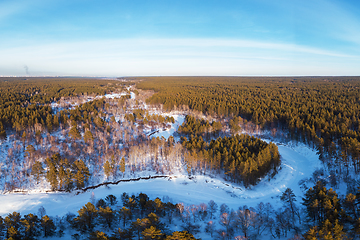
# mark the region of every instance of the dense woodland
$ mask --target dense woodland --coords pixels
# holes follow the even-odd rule
[[[225,179],[237,183],[243,183],[245,186],[254,185],[262,178],[266,177],[270,171],[273,177],[277,172],[277,168],[280,164],[280,156],[276,145],[272,143],[268,144],[258,138],[252,137],[248,135],[237,135],[230,137],[220,137],[215,140],[213,140],[209,143],[205,142],[201,136],[190,137],[189,141],[186,137],[182,138],[182,145],[189,151],[186,159],[192,160],[188,166],[192,166],[192,170],[198,168],[201,170],[216,174],[225,173]]]
[[[153,239],[145,234],[154,234],[155,239],[177,239],[170,234],[177,234],[196,239],[191,235],[203,231],[218,239],[232,239],[236,236],[252,238],[265,233],[274,238],[289,234],[308,239],[339,239],[359,237],[360,217],[360,184],[350,176],[358,173],[360,161],[359,78],[235,78],[165,77],[161,78],[132,78],[130,82],[102,80],[88,79],[22,79],[0,78],[0,135],[6,146],[1,145],[0,187],[3,192],[20,191],[36,188],[50,189],[54,191],[71,191],[107,181],[138,177],[143,173],[154,175],[186,174],[190,176],[200,174],[223,177],[227,181],[250,187],[263,178],[275,176],[280,165],[280,158],[276,145],[239,133],[243,130],[268,130],[275,139],[301,141],[317,149],[327,173],[317,171],[312,179],[303,180],[317,185],[307,190],[301,204],[296,204],[291,188],[284,192],[281,199],[285,205],[279,209],[273,209],[267,204],[260,204],[256,209],[243,206],[234,212],[221,206],[215,224],[209,204],[200,206],[183,206],[173,203],[161,203],[174,209],[159,210],[150,204],[145,211],[140,195],[122,198],[122,207],[105,201],[89,203],[74,216],[58,219],[39,214],[25,215],[14,213],[0,219],[0,231],[6,238],[19,239],[35,239],[39,236],[58,234],[69,228],[79,232],[72,237],[77,240],[85,232],[92,239]],[[159,129],[168,129],[176,119],[159,113],[170,108],[187,115],[175,136],[181,138],[178,142],[172,136],[167,139],[150,137]],[[341,197],[325,185],[336,187],[341,179],[347,184],[348,195]],[[173,218],[180,223],[183,232],[171,233],[163,224]],[[126,92],[115,98],[94,98],[97,94]],[[115,220],[116,232],[111,231],[105,216],[112,216]],[[132,85],[132,92],[137,94],[136,99],[132,99],[128,84]],[[133,199],[134,205],[129,205],[126,199]],[[196,226],[196,221],[204,221],[202,225]],[[126,215],[130,211],[133,219]],[[94,227],[100,224],[103,228]]]
[[[342,173],[352,171],[359,173],[360,167],[360,77],[296,77],[292,78],[286,77],[281,78],[271,77],[264,78],[224,77],[148,77],[137,83],[137,88],[152,90],[157,92],[146,101],[152,104],[163,104],[165,109],[175,109],[188,108],[199,111],[209,115],[223,116],[240,118],[244,121],[249,121],[265,129],[271,130],[275,133],[280,130],[291,138],[307,142],[316,145],[323,160],[331,170]]]
[[[268,144],[258,138],[242,134],[223,138],[221,137],[215,138],[223,128],[221,123],[216,121],[210,122],[204,119],[197,119],[190,115],[186,115],[184,123],[179,127],[178,132],[181,136],[181,140],[182,146],[188,150],[187,158],[188,166],[188,171],[191,175],[191,171],[204,172],[211,174],[216,174],[225,173],[225,178],[230,181],[238,183],[243,183],[245,186],[254,185],[262,178],[268,175],[271,170],[274,176],[280,163],[280,156],[276,145],[272,143]],[[211,139],[211,141],[207,141],[203,139]]]
[[[17,131],[21,131],[28,127],[32,127],[37,124],[40,124],[44,126],[50,121],[58,122],[53,116],[51,107],[44,104],[59,101],[61,98],[82,95],[88,95],[92,94],[99,95],[104,95],[105,93],[115,89],[115,82],[93,79],[46,78],[0,78],[0,136],[6,137],[6,133],[3,128],[14,129]]]

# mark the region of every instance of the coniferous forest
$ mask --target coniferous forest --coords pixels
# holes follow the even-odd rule
[[[279,130],[286,131],[289,137],[316,145],[323,161],[330,161],[336,159],[342,159],[328,164],[330,168],[346,171],[353,170],[358,174],[360,163],[360,152],[358,151],[360,138],[360,83],[358,77],[306,77],[260,78],[214,77],[154,77],[138,83],[137,88],[152,90],[157,92],[146,101],[152,104],[163,104],[165,109],[179,108],[183,107],[199,111],[205,114],[232,117],[239,117],[244,121],[250,121],[259,127],[275,131]]]
[[[5,239],[36,239],[50,237],[80,239],[312,239],[358,239],[360,235],[360,119],[360,77],[269,77],[265,78],[227,77],[141,77],[116,79],[56,78],[0,78],[0,134],[1,138],[0,173],[0,190],[3,196],[19,192],[38,191],[56,193],[80,194],[98,188],[121,182],[145,179],[185,176],[196,183],[196,177],[204,176],[250,192],[261,183],[271,183],[284,168],[278,146],[291,142],[301,143],[316,151],[321,163],[322,169],[309,169],[313,176],[298,183],[304,194],[297,197],[291,188],[283,188],[276,197],[277,205],[259,202],[250,207],[239,202],[238,209],[230,209],[226,203],[216,203],[210,199],[207,203],[195,204],[186,204],[161,196],[152,199],[144,193],[115,193],[100,199],[93,198],[75,213],[65,212],[60,216],[48,216],[44,208],[32,213],[22,215],[16,211],[0,216],[0,238]],[[160,133],[171,133],[169,137],[163,137]],[[346,189],[337,194],[340,185]]]

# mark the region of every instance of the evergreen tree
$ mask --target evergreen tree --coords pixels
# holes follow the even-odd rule
[[[131,213],[130,209],[126,208],[127,207],[122,207],[119,211],[120,220],[121,218],[123,222],[123,226],[125,229],[126,224],[130,221],[131,217]]]
[[[123,176],[124,176],[125,170],[125,159],[123,156],[121,159],[119,168]]]
[[[46,125],[48,129],[49,132],[51,132],[53,128],[53,118],[51,114],[48,114],[46,118]]]
[[[46,174],[47,181],[49,182],[53,191],[57,190],[58,188],[58,182],[57,171],[55,165],[49,161],[48,166],[49,169]]]
[[[21,221],[22,224],[25,229],[24,230],[24,235],[25,239],[36,239],[36,237],[40,236],[40,221],[37,216],[30,213],[30,214],[24,216],[24,217]]]
[[[186,231],[178,232],[180,231],[177,231],[173,232],[170,236],[169,234],[166,238],[166,240],[180,240],[178,239],[185,240],[198,240],[190,233],[189,233]]]
[[[117,200],[115,196],[111,194],[107,196],[106,196],[105,200],[108,204],[112,206],[116,204],[117,202]]]
[[[113,169],[111,165],[108,160],[104,163],[103,170],[104,168],[104,172],[106,179],[110,179],[108,178],[112,175]]]
[[[296,197],[292,190],[293,189],[287,188],[283,193],[280,198],[280,200],[285,204],[283,205],[291,210],[292,218],[293,222],[295,219],[295,215],[297,215],[300,217],[298,213],[298,210],[295,203],[296,201]]]
[[[87,130],[84,134],[84,142],[88,143],[93,142],[94,138],[92,132],[88,130],[88,132]]]
[[[60,166],[58,173],[59,183],[59,187],[60,189],[64,189],[65,188],[65,184],[67,176],[66,171],[65,171],[63,166]]]
[[[56,128],[60,127],[59,126],[59,120],[58,116],[54,115],[53,123],[53,127]]]
[[[77,140],[75,139],[80,139],[81,137],[80,133],[76,126],[74,126],[70,129],[69,133],[69,137],[74,139]]]
[[[75,170],[75,174],[73,175],[76,186],[79,189],[84,187],[86,182],[88,181],[90,175],[89,170],[85,164],[82,160],[76,160],[73,165],[73,169]]]
[[[4,235],[3,230],[4,232],[5,226],[4,220],[0,215],[0,236],[1,238],[5,236]]]
[[[6,238],[11,238],[16,239],[20,238],[20,229],[21,217],[20,213],[14,212],[9,214],[5,217],[4,222],[5,225],[7,230],[6,233]]]
[[[101,197],[96,203],[96,208],[100,209],[98,208],[102,207],[105,208],[106,207],[106,203]]]
[[[33,164],[31,173],[34,177],[37,184],[38,183],[40,182],[40,179],[44,173],[44,170],[42,166],[42,163],[38,161],[35,161],[34,166]]]
[[[70,192],[73,188],[73,183],[72,181],[73,175],[70,169],[66,169],[66,173],[64,185],[64,189],[68,192]]]
[[[107,240],[109,239],[105,233],[100,231],[96,231],[94,232],[93,232],[90,234],[90,238],[88,239],[93,240]]]
[[[110,229],[111,229],[112,223],[114,222],[115,218],[115,214],[113,210],[109,207],[104,207],[106,208],[99,207],[99,211],[98,212],[100,220],[101,223],[102,221],[102,224]]]
[[[161,236],[164,235],[160,232],[162,231],[155,228],[157,227],[151,226],[148,228],[146,228],[143,232],[142,230],[142,235],[145,237],[142,239],[147,239],[145,240],[152,239],[161,239]]]
[[[95,225],[95,220],[98,215],[98,212],[95,207],[92,203],[88,202],[87,204],[78,211],[78,217],[74,218],[74,226],[81,231],[84,232],[88,231],[91,232]]]
[[[7,137],[6,132],[3,125],[2,121],[0,121],[0,138],[5,139]]]

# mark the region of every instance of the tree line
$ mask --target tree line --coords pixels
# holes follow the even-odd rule
[[[91,95],[89,94],[103,95],[121,86],[118,82],[104,80],[92,79],[51,78],[6,78],[0,78],[0,137],[6,137],[6,129],[12,130],[21,131],[28,127],[32,127],[36,124],[40,124],[44,127],[49,126],[50,121],[56,122],[54,114],[50,106],[46,105],[52,102],[56,102],[62,98],[83,95]]]
[[[282,206],[275,210],[270,203],[261,202],[254,207],[242,206],[235,210],[230,208],[225,204],[219,205],[212,200],[206,203],[186,205],[182,203],[173,203],[167,198],[162,199],[158,198],[151,199],[144,193],[128,195],[128,193],[124,193],[117,197],[111,194],[102,199],[97,199],[93,193],[89,202],[76,212],[78,214],[69,213],[62,217],[53,217],[46,215],[46,208],[40,207],[37,214],[29,214],[22,216],[18,212],[9,213],[5,218],[0,217],[0,237],[7,239],[36,239],[41,236],[46,237],[56,236],[61,238],[71,234],[72,239],[114,240],[119,239],[186,239],[195,240],[194,235],[203,232],[213,239],[255,239],[265,235],[274,239],[293,236],[291,239],[321,240],[356,239],[360,237],[360,212],[359,208],[360,200],[360,189],[355,193],[349,193],[344,197],[339,197],[334,189],[327,189],[320,180],[313,188],[308,189],[300,204],[297,203],[297,198],[291,189],[287,188],[279,197]],[[177,226],[178,231],[170,230]]]

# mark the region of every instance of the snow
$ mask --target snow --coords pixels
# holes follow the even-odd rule
[[[180,171],[170,177],[128,182],[122,182],[116,185],[103,186],[83,193],[45,192],[48,187],[41,186],[37,189],[20,193],[0,194],[0,217],[15,211],[24,215],[30,213],[36,213],[42,205],[46,210],[46,214],[53,216],[63,216],[69,212],[75,213],[90,200],[93,194],[97,200],[113,193],[118,199],[124,191],[130,194],[146,193],[152,199],[159,197],[167,200],[171,199],[172,203],[184,203],[185,205],[207,203],[212,199],[220,206],[223,202],[235,210],[244,205],[254,207],[261,202],[265,203],[270,202],[276,209],[282,205],[279,197],[287,188],[291,188],[297,197],[298,203],[300,203],[305,190],[298,184],[300,180],[311,178],[314,171],[321,168],[321,162],[315,150],[304,144],[293,142],[276,142],[281,156],[281,168],[274,178],[265,177],[254,187],[247,189],[242,186],[225,181],[221,178],[201,175],[192,176],[191,179]],[[175,133],[185,120],[184,112],[173,112],[165,113],[160,110],[152,109],[145,104],[144,108],[151,114],[156,114],[166,116],[171,116],[175,119],[175,123],[169,123],[167,127],[154,130],[149,128],[145,129],[146,134],[156,137],[167,139],[174,135],[175,141],[179,140]],[[104,97],[108,99],[118,98],[130,93],[131,99],[135,99],[136,95],[129,86],[128,92],[106,94],[105,96],[87,97],[83,101],[90,101]],[[0,145],[0,158],[4,158],[11,144],[10,137]],[[150,171],[136,172],[137,177],[148,176],[155,173]],[[62,108],[58,103],[53,103],[52,106],[55,111]],[[257,137],[270,135],[263,132],[256,133]],[[74,103],[66,102],[69,106],[74,107]],[[207,239],[208,235],[202,235],[203,239]],[[263,137],[263,140],[269,142],[267,138]],[[117,122],[120,117],[116,116]],[[0,170],[2,161],[0,163]]]
[[[129,95],[127,94],[129,93],[113,93],[111,94],[105,94],[104,97],[110,99],[121,98],[121,96]],[[101,99],[103,97],[97,97]],[[97,99],[96,97],[95,99]]]
[[[303,191],[298,184],[300,180],[311,177],[313,172],[317,169],[321,167],[321,163],[316,153],[316,151],[303,144],[299,144],[292,142],[287,143],[275,142],[278,147],[282,161],[280,170],[273,179],[265,178],[261,180],[259,184],[254,187],[249,189],[227,182],[220,178],[215,178],[208,176],[198,175],[191,179],[179,173],[175,176],[165,179],[153,179],[122,183],[108,187],[102,187],[92,190],[92,192],[81,193],[77,195],[73,193],[53,192],[46,193],[44,190],[38,189],[22,193],[16,193],[0,195],[0,200],[2,204],[0,208],[0,215],[4,216],[10,212],[16,211],[22,214],[32,213],[36,213],[40,206],[44,206],[50,216],[63,215],[70,211],[74,213],[90,200],[91,194],[93,191],[97,199],[106,197],[107,195],[112,194],[118,197],[124,192],[137,194],[141,192],[146,193],[152,198],[167,196],[173,199],[174,203],[181,202],[185,204],[195,204],[206,203],[210,200],[214,200],[218,204],[226,203],[231,208],[236,209],[242,205],[255,206],[261,202],[269,202],[275,206],[280,206],[279,196],[287,188],[291,188],[300,202]],[[163,137],[167,139],[175,133],[178,128],[185,121],[185,115],[180,112],[175,112],[165,113],[159,110],[149,109],[149,113],[160,114],[164,116],[171,116],[175,119],[175,123],[169,123],[170,127],[165,129],[159,129],[150,137]],[[129,93],[122,92],[87,98],[88,101],[102,97],[114,99]],[[0,147],[1,152],[5,153],[9,143]],[[148,176],[149,172],[144,172],[137,174],[140,176]],[[128,89],[133,99],[136,97],[129,87]],[[52,108],[60,107],[53,103]],[[262,139],[268,142],[268,139]]]
[[[170,116],[174,117],[175,121],[175,123],[171,123],[171,128],[167,129],[159,129],[158,132],[155,133],[150,136],[152,137],[157,137],[162,138],[163,136],[166,140],[167,139],[171,136],[174,136],[175,131],[176,132],[180,125],[182,125],[185,120],[185,116],[184,115],[168,113],[169,114],[161,114],[165,116]],[[175,141],[178,141],[180,139],[175,139]]]
[[[123,96],[129,95],[129,93],[127,92],[122,92],[120,93],[113,93],[107,94],[100,96],[90,96],[86,97],[80,101],[74,102],[70,100],[62,100],[60,105],[60,101],[58,102],[54,102],[50,104],[50,106],[53,110],[55,114],[56,113],[62,110],[67,109],[74,109],[76,105],[77,106],[97,99],[107,98],[105,99],[113,99],[120,98]],[[131,99],[135,99],[135,93],[131,92],[130,93]]]
[[[255,206],[261,202],[270,202],[274,207],[280,206],[279,195],[288,187],[292,188],[299,201],[303,193],[298,184],[300,180],[306,177],[310,177],[314,170],[320,166],[320,161],[315,151],[302,144],[296,145],[292,143],[286,145],[282,145],[278,143],[279,151],[282,157],[282,168],[274,179],[269,180],[265,178],[256,186],[251,189],[246,189],[235,185],[218,178],[212,178],[209,176],[198,175],[191,179],[184,175],[174,176],[172,178],[143,180],[132,182],[123,182],[116,185],[103,186],[93,190],[75,195],[75,193],[52,192],[50,193],[39,192],[17,193],[0,195],[1,206],[0,211],[0,215],[4,216],[13,211],[20,212],[21,214],[36,213],[40,206],[45,207],[48,215],[55,216],[62,216],[69,212],[75,213],[90,200],[92,192],[94,192],[96,199],[105,198],[107,195],[112,194],[118,197],[124,192],[131,194],[146,193],[151,198],[167,196],[176,203],[181,202],[185,204],[194,204],[207,203],[213,199],[218,205],[225,203],[231,208],[236,209],[241,205]]]

